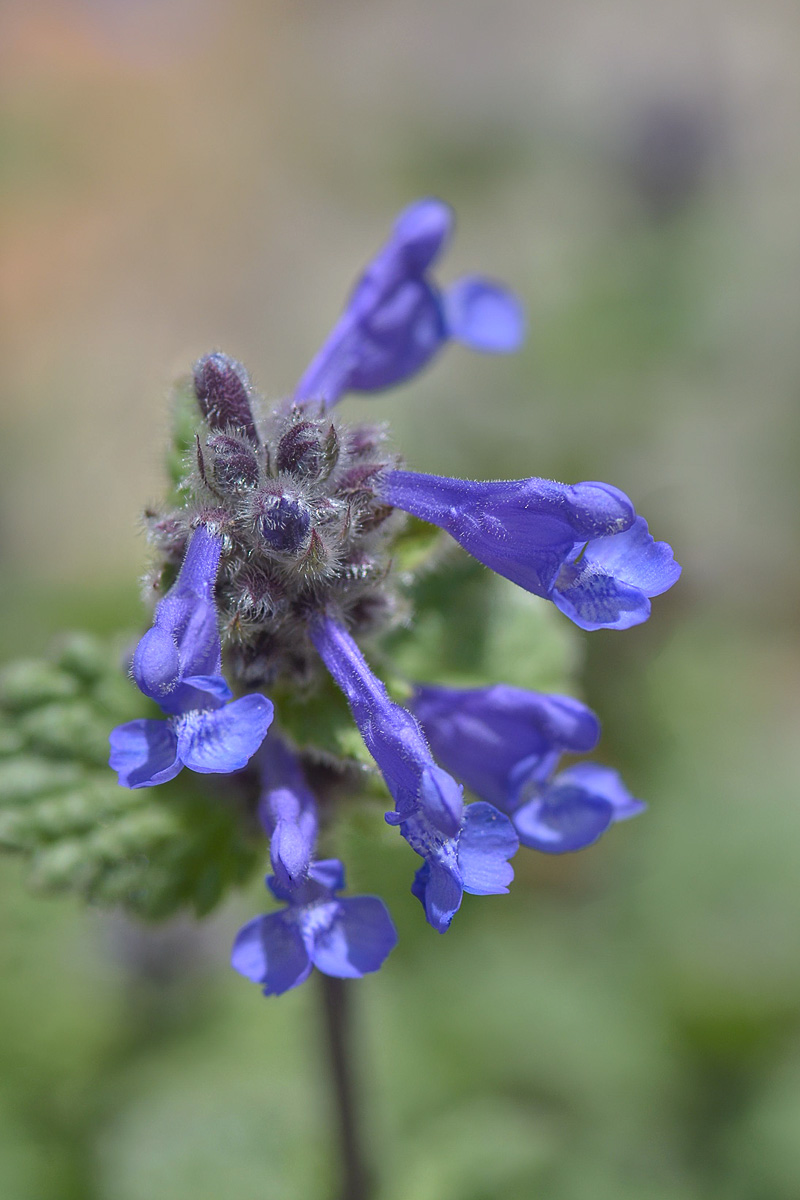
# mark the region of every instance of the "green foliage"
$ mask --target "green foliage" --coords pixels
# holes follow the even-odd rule
[[[27,856],[31,885],[45,891],[76,891],[95,904],[120,905],[145,918],[161,918],[185,906],[203,914],[213,908],[230,887],[245,879],[258,860],[259,840],[246,813],[209,781],[188,773],[157,789],[120,788],[107,764],[109,730],[117,723],[149,713],[149,704],[125,678],[119,644],[104,644],[84,634],[65,639],[54,661],[19,661],[0,673],[0,846]]]
[[[177,382],[173,390],[171,400],[171,435],[166,454],[165,464],[167,477],[174,489],[178,489],[179,484],[185,476],[190,455],[194,454],[195,440],[200,418],[191,377],[187,376]]]
[[[538,690],[569,691],[578,662],[578,641],[573,627],[556,612],[551,604],[529,594],[487,570],[448,542],[444,553],[435,542],[429,545],[427,561],[410,586],[414,617],[408,626],[394,633],[388,641],[392,668],[407,680],[470,687],[502,682]]]

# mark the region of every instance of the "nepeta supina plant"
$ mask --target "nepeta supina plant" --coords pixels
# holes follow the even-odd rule
[[[560,754],[590,752],[600,736],[596,716],[577,700],[504,685],[477,688],[415,687],[405,708],[392,697],[370,667],[363,649],[400,624],[414,629],[394,557],[409,515],[442,529],[480,562],[534,595],[546,598],[582,629],[624,629],[648,619],[651,598],[669,588],[680,574],[668,544],[655,541],[625,493],[606,483],[562,484],[543,479],[479,482],[414,473],[390,450],[385,429],[373,424],[346,425],[332,410],[346,392],[372,393],[409,380],[451,339],[477,351],[512,352],[521,342],[524,321],[519,303],[505,288],[481,277],[469,277],[442,291],[429,274],[451,231],[452,213],[438,200],[425,199],[401,213],[388,241],[357,282],[342,315],[290,398],[269,406],[254,392],[244,368],[222,353],[212,352],[194,366],[195,434],[174,505],[147,514],[155,557],[150,583],[164,593],[131,661],[135,683],[164,713],[122,723],[111,734],[111,764],[124,788],[152,788],[187,770],[250,782],[261,826],[270,840],[270,890],[284,908],[248,922],[234,942],[232,965],[269,994],[280,994],[306,980],[313,967],[330,976],[355,977],[379,969],[397,939],[388,911],[379,898],[338,896],[345,883],[342,862],[317,856],[320,822],[330,823],[340,785],[356,786],[346,767],[310,741],[298,745],[289,714],[322,687],[326,670],[341,693],[394,806],[384,816],[422,860],[411,886],[434,930],[446,932],[466,893],[484,895],[506,892],[514,874],[510,862],[520,844],[551,853],[578,850],[642,808],[611,768],[583,762],[554,774]]]

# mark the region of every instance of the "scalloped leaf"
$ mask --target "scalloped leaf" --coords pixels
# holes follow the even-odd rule
[[[144,918],[162,918],[188,906],[200,915],[210,910],[230,888],[243,882],[256,867],[266,848],[254,818],[255,784],[244,772],[236,776],[236,785],[187,772],[160,788],[131,790],[119,786],[107,763],[109,730],[116,722],[156,712],[123,675],[119,641],[106,643],[84,635],[63,640],[57,661],[14,664],[2,674],[0,720],[0,794],[0,847],[29,856],[31,886],[48,891],[74,891],[96,904],[121,905]]]

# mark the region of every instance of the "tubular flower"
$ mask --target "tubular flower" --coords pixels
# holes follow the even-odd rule
[[[221,647],[213,596],[221,549],[220,540],[201,524],[192,535],[177,581],[157,607],[153,625],[139,642],[133,658],[133,675],[141,691],[160,705],[168,719],[138,719],[117,727],[110,735],[110,766],[117,771],[121,785],[133,788],[153,786],[174,778],[184,766],[199,773],[229,773],[244,767],[263,741],[273,717],[273,704],[263,696],[255,693],[232,701],[232,693],[221,673]]]
[[[463,891],[486,895],[506,892],[514,872],[508,862],[519,846],[510,821],[490,804],[481,802],[464,807],[461,787],[435,763],[419,725],[411,714],[390,700],[383,684],[373,675],[355,642],[341,625],[326,615],[313,624],[310,635],[325,665],[344,694],[367,747],[379,767],[396,807],[386,818],[425,862],[418,871],[412,890],[423,905],[430,925],[444,933],[461,904]]]
[[[263,824],[271,839],[270,851],[274,872],[266,881],[271,893],[286,906],[278,912],[260,916],[247,923],[238,933],[232,951],[232,965],[240,974],[261,985],[265,995],[278,995],[305,981],[314,966],[325,974],[343,978],[357,978],[379,969],[397,942],[397,934],[384,903],[375,896],[339,897],[335,894],[344,887],[344,867],[338,859],[312,861],[317,825],[315,801],[290,750],[274,738],[261,757],[263,788],[259,809]]]
[[[609,484],[589,482],[569,486],[538,478],[509,481],[475,482],[390,469],[382,479],[381,492],[386,502],[446,530],[473,557],[533,594],[549,599],[580,627],[589,630],[604,628],[624,629],[643,622],[650,616],[650,598],[669,589],[681,574],[668,543],[654,541],[643,518],[637,516],[629,497]]]
[[[593,763],[580,763],[553,775],[562,752],[580,753],[593,749],[599,738],[599,723],[591,710],[572,698],[531,692],[505,685],[476,689],[417,687],[412,705],[438,758],[474,792],[510,815],[521,843],[552,854],[582,849],[597,840],[613,822],[630,818],[644,810],[644,804],[631,796],[613,769]]]
[[[329,409],[348,391],[371,392],[402,383],[424,368],[450,338],[478,351],[499,353],[516,350],[524,337],[524,313],[516,296],[500,285],[477,275],[462,278],[442,293],[427,273],[446,245],[453,227],[452,209],[437,199],[425,198],[410,205],[396,219],[389,242],[375,256],[358,281],[338,322],[301,378],[293,398],[297,405],[317,400]]]

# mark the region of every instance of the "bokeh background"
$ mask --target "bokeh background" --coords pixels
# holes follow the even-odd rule
[[[511,282],[529,306],[530,338],[515,359],[487,360],[452,349],[408,389],[346,406],[387,419],[412,466],[446,474],[608,479],[627,491],[685,565],[680,586],[655,603],[652,622],[628,633],[576,634],[583,693],[604,718],[603,752],[651,809],[577,857],[526,856],[510,897],[467,902],[446,939],[424,926],[401,863],[356,843],[350,866],[353,883],[387,893],[402,941],[382,972],[358,986],[371,1136],[384,1173],[382,1200],[796,1200],[800,1190],[800,803],[798,792],[797,495],[800,282],[800,9],[785,0],[137,0],[6,0],[0,11],[0,180],[2,440],[0,444],[0,647],[5,655],[43,652],[59,628],[135,628],[141,621],[136,582],[147,556],[137,522],[144,501],[159,494],[168,384],[202,352],[220,347],[245,361],[266,395],[287,393],[332,322],[356,270],[385,236],[392,214],[417,195],[437,193],[457,208],[460,230],[441,277],[479,268]],[[143,931],[120,917],[25,892],[19,863],[5,860],[0,879],[0,1193],[8,1200],[296,1200],[328,1197],[331,1156],[312,986],[270,1002],[227,969],[228,944],[241,921],[264,907],[259,885],[205,921]]]

